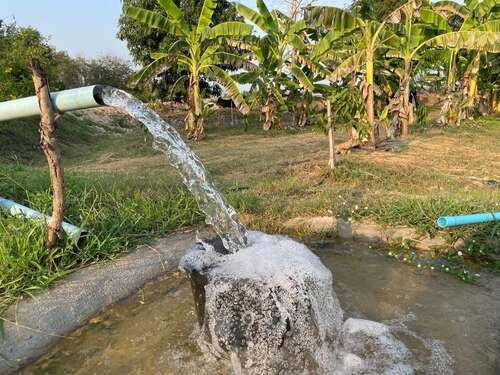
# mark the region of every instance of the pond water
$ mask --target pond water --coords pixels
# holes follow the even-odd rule
[[[328,244],[310,245],[334,274],[334,287],[347,317],[363,318],[383,322],[394,328],[395,333],[417,357],[435,356],[433,362],[447,367],[420,369],[415,373],[450,373],[491,375],[500,373],[500,277],[483,273],[480,285],[470,285],[437,271],[419,270],[397,262],[381,253],[355,243]],[[48,355],[22,371],[23,374],[189,374],[230,374],[230,369],[221,363],[207,363],[193,339],[193,331],[196,318],[189,283],[182,274],[175,274],[165,279],[147,286],[136,295],[109,310],[70,337],[61,341]]]

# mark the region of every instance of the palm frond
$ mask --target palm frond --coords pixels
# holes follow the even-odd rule
[[[173,0],[158,0],[158,2],[166,12],[169,19],[175,27],[176,27],[186,36],[189,32],[189,28],[187,23],[184,18],[181,10],[176,5]]]
[[[346,59],[338,66],[333,71],[329,78],[333,82],[337,81],[341,79],[354,72],[358,72],[363,70],[366,59],[366,52],[363,50],[353,55]]]
[[[133,6],[124,6],[123,10],[125,15],[138,21],[150,27],[160,29],[170,34],[178,34],[178,31],[175,27],[169,20],[169,19],[158,13],[153,11],[148,10]]]

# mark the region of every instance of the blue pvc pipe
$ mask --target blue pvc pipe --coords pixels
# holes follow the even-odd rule
[[[452,216],[447,216],[439,217],[437,221],[437,225],[442,228],[446,228],[456,226],[472,224],[477,224],[486,222],[499,221],[500,219],[500,212],[489,212],[491,213],[474,214],[470,215]]]
[[[25,217],[29,219],[36,220],[43,220],[49,223],[50,217],[30,208],[26,207],[15,202],[4,198],[0,197],[0,209],[3,209],[13,216],[20,216]],[[61,226],[62,228],[73,241],[77,242],[83,232],[83,230],[69,223],[63,222]]]

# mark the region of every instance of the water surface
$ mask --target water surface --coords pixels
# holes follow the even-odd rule
[[[334,275],[334,287],[347,317],[355,317],[384,322],[401,329],[401,338],[413,353],[427,355],[434,340],[440,340],[454,361],[452,368],[455,374],[493,375],[500,373],[499,363],[500,277],[482,274],[482,285],[469,285],[441,272],[416,269],[396,261],[361,244],[344,243],[311,245]],[[68,339],[62,340],[49,355],[23,371],[24,374],[158,374],[229,374],[230,370],[220,363],[206,363],[191,336],[196,319],[189,284],[180,273],[158,282],[149,285],[141,292],[108,311]],[[430,344],[427,348],[422,344],[422,339]],[[441,355],[438,349],[434,354]]]

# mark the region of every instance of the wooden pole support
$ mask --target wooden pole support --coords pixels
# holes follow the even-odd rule
[[[53,110],[52,102],[50,92],[46,75],[37,59],[32,59],[31,64],[32,76],[41,114],[40,126],[39,130],[40,136],[40,145],[47,159],[53,195],[53,205],[52,216],[48,224],[48,233],[47,246],[50,250],[57,246],[58,236],[64,216],[64,178],[59,149],[55,135],[56,127],[56,116]]]

